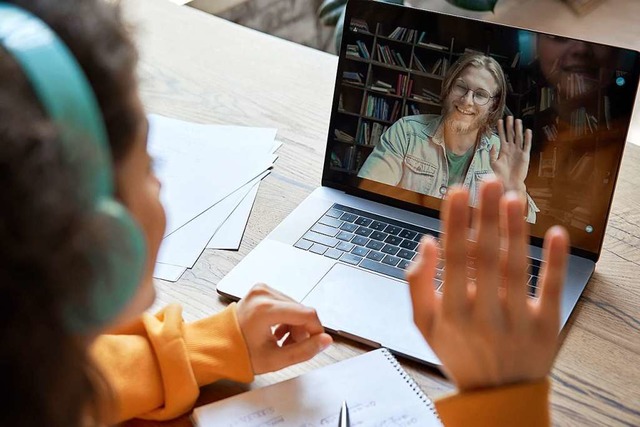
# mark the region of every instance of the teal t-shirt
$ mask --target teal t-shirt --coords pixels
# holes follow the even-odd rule
[[[462,183],[469,164],[472,156],[474,152],[475,147],[471,147],[468,151],[461,155],[454,154],[450,151],[447,152],[447,158],[449,173],[448,186]]]

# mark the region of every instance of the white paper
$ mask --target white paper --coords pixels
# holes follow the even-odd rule
[[[189,268],[193,266],[211,238],[232,213],[241,201],[251,190],[268,172],[262,169],[261,173],[253,180],[245,184],[198,216],[181,227],[162,241],[156,262]]]
[[[154,160],[156,174],[162,183],[161,199],[167,214],[166,237],[257,176],[256,170],[262,167],[271,154],[276,133],[276,129],[205,125],[195,124],[155,115],[148,115],[149,127],[148,149]]]
[[[175,282],[180,279],[180,278],[187,268],[168,264],[156,263],[154,270],[153,277],[158,279],[167,280],[165,281]]]
[[[259,183],[256,183],[250,191],[249,191],[229,217],[216,232],[207,245],[207,248],[227,250],[238,250],[254,203],[259,189]]]
[[[289,426],[337,426],[340,408],[343,400],[348,403],[351,426],[402,426],[441,426],[431,402],[399,366],[386,349],[380,349],[308,372],[296,378],[263,388],[254,390],[217,402],[194,409],[193,417],[199,427],[252,427],[278,425]]]

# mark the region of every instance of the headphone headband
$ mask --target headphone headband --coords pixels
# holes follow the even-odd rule
[[[65,157],[74,169],[79,171],[78,193],[87,198],[91,204],[89,214],[94,225],[100,228],[101,240],[93,252],[87,255],[91,263],[96,269],[95,280],[87,291],[87,301],[83,304],[65,306],[63,314],[69,328],[77,332],[88,332],[110,321],[118,315],[135,294],[143,274],[146,260],[144,235],[136,222],[129,214],[126,208],[114,199],[114,184],[108,138],[99,106],[91,86],[78,62],[69,49],[47,24],[31,13],[17,6],[0,1],[0,43],[18,63],[49,118],[56,124]]]
[[[113,180],[111,172],[111,159],[107,156],[109,148],[106,131],[95,96],[81,68],[68,48],[50,28],[41,19],[14,5],[0,2],[0,42],[19,64],[30,82],[39,100],[51,120],[55,121],[61,135],[61,140],[65,145],[65,154],[70,161],[82,168],[83,176],[90,175],[82,184],[87,195],[94,201],[113,193]],[[87,145],[94,148],[89,156],[84,156],[81,163],[76,160],[80,153],[72,147],[74,141],[91,139],[95,142]]]

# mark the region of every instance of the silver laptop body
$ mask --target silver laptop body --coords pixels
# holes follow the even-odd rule
[[[529,174],[551,187],[536,189],[532,183],[531,197],[539,202],[538,224],[532,226],[531,259],[541,260],[541,239],[549,224],[560,223],[568,228],[573,244],[563,296],[561,321],[564,326],[594,270],[598,259],[638,83],[638,56],[636,52],[586,43],[599,49],[608,49],[607,67],[615,69],[613,88],[601,83],[594,104],[609,103],[608,112],[597,117],[585,99],[585,123],[578,123],[585,143],[579,146],[587,160],[613,144],[618,148],[608,151],[608,164],[596,164],[609,179],[596,189],[585,187],[584,194],[596,193],[597,200],[587,212],[576,208],[564,212],[556,206],[575,195],[560,194],[561,202],[552,194],[566,185],[552,186],[566,171],[554,170],[563,148],[544,127],[550,104],[548,89],[550,83],[535,77],[536,58],[527,58],[526,47],[540,48],[539,38],[553,36],[441,14],[362,0],[351,0],[348,7],[338,71],[322,184],[302,203],[216,286],[220,295],[236,300],[242,298],[255,283],[262,282],[317,310],[322,323],[329,331],[373,347],[385,347],[398,355],[435,366],[441,365],[414,325],[408,286],[402,275],[422,233],[440,233],[439,198],[421,197],[412,192],[370,182],[357,177],[358,170],[379,141],[371,142],[371,132],[374,123],[390,126],[397,118],[414,113],[437,114],[440,107],[424,100],[430,89],[415,98],[411,93],[379,95],[380,89],[369,89],[378,79],[394,86],[396,74],[404,74],[414,81],[414,90],[438,85],[436,62],[424,65],[439,54],[453,63],[457,53],[470,49],[491,53],[502,47],[499,57],[504,64],[513,95],[511,110],[520,108],[517,103],[523,88],[519,75],[530,85],[535,84],[535,97],[515,114],[531,116],[529,126],[546,138],[541,144],[560,148],[533,152]],[[391,111],[396,100],[402,104],[397,116],[372,117],[366,106],[372,96],[385,99]],[[382,45],[404,56],[404,68],[400,60],[385,64],[385,52],[376,47]],[[465,33],[485,34],[464,45]],[[360,128],[369,123],[368,135],[364,138]],[[351,102],[362,92],[361,106]],[[360,47],[363,42],[367,48],[368,59]],[[394,253],[388,242],[401,248]],[[579,166],[573,165],[572,175],[579,172]],[[562,43],[582,43],[563,38]],[[585,97],[590,87],[583,83]],[[530,292],[535,298],[535,285]],[[422,67],[415,66],[422,58]],[[357,237],[360,244],[351,244]]]

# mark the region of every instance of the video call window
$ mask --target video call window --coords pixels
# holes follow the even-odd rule
[[[491,57],[504,76],[504,117],[510,115],[522,120],[525,128],[532,130],[530,159],[524,183],[529,204],[527,219],[532,225],[532,233],[541,237],[550,225],[561,224],[569,228],[573,245],[595,251],[601,239],[628,127],[636,91],[637,58],[635,52],[468,20],[461,26],[459,18],[398,8],[395,16],[376,17],[376,7],[357,16],[351,16],[345,25],[336,93],[336,103],[330,127],[328,180],[437,209],[450,184],[468,185],[473,199],[481,181],[494,174],[488,157],[482,158],[469,154],[467,158],[420,148],[420,138],[442,143],[442,136],[434,132],[447,120],[447,102],[442,97],[442,87],[460,59],[475,55]],[[484,142],[489,147],[498,139],[496,127],[490,124]],[[447,94],[464,91],[465,82],[458,75]],[[445,171],[461,171],[458,181],[443,182]],[[475,107],[489,94],[472,92]],[[479,136],[476,148],[484,141]],[[486,105],[495,105],[493,97]]]

